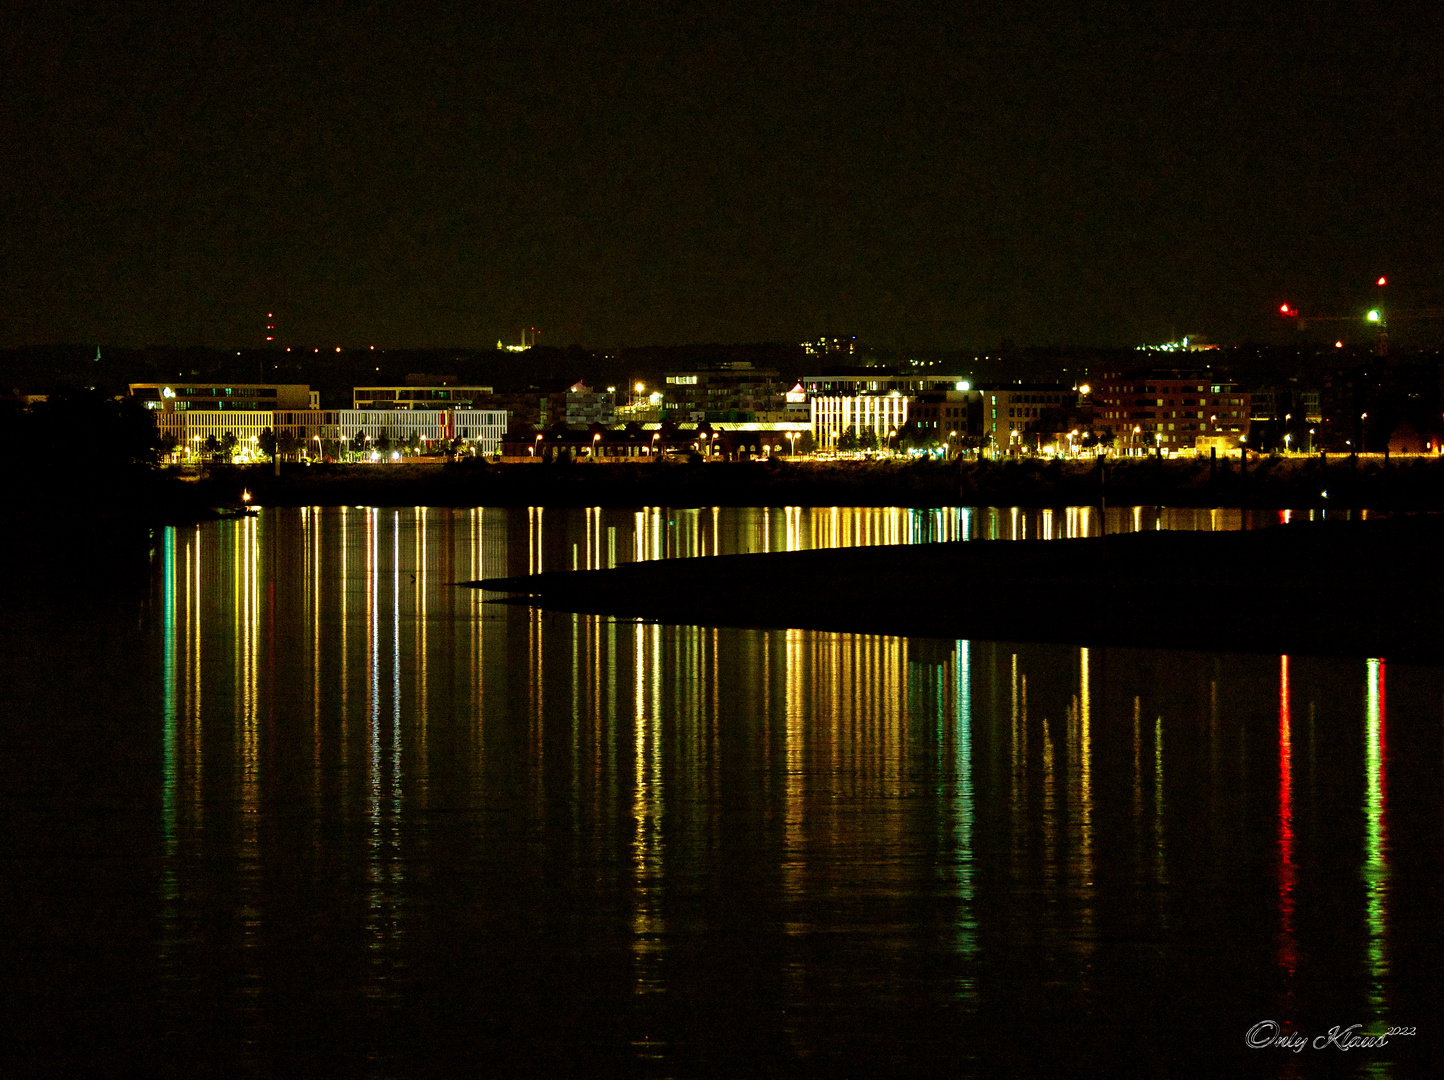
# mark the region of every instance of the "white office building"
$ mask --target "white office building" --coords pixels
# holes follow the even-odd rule
[[[886,445],[893,432],[900,430],[907,423],[909,399],[899,394],[883,395],[829,395],[813,397],[810,402],[812,435],[819,448],[836,447],[844,433],[850,429],[860,437],[865,430],[871,430],[876,436],[880,445]]]

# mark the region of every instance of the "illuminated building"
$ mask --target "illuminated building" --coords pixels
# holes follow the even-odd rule
[[[1213,351],[1218,350],[1221,346],[1204,337],[1196,335],[1184,336],[1181,340],[1154,345],[1145,345],[1135,347],[1140,351],[1171,352],[1190,352]]]
[[[849,430],[857,437],[870,430],[875,436],[879,446],[887,447],[895,432],[905,429],[909,415],[909,397],[895,393],[883,395],[831,395],[812,397],[811,402],[811,424],[813,437],[819,447],[836,448]]]
[[[924,392],[911,400],[906,428],[899,430],[899,437],[906,436],[916,443],[925,445],[936,442],[954,452],[960,448],[962,440],[982,433],[984,412],[984,392],[950,390],[941,392]]]
[[[209,411],[248,411],[278,409],[302,409],[319,407],[319,395],[304,384],[245,383],[203,384],[159,383],[131,383],[129,387],[129,397],[141,401],[147,408],[160,412]]]
[[[239,448],[257,450],[266,431],[275,434],[282,457],[329,455],[351,447],[357,441],[380,444],[383,438],[392,443],[410,443],[414,438],[426,448],[445,449],[458,438],[473,445],[482,456],[499,454],[508,419],[505,411],[464,409],[371,410],[226,410],[187,410],[156,415],[161,436],[169,436],[177,447],[195,455],[211,436],[222,443],[227,435],[234,436]]]
[[[856,335],[841,338],[824,336],[813,342],[804,342],[800,345],[808,356],[854,357],[858,351]]]
[[[666,372],[664,380],[665,407],[668,412],[674,411],[678,419],[743,422],[753,420],[756,413],[784,413],[786,405],[786,384],[781,382],[777,369],[757,368],[749,361],[735,361]]]
[[[1061,383],[1017,383],[1012,384],[987,385],[981,388],[982,408],[981,432],[989,441],[993,452],[1008,452],[1015,449],[1038,449],[1042,433],[1038,422],[1057,410],[1077,407],[1080,392],[1075,388]],[[1046,441],[1053,442],[1053,432],[1049,431]]]
[[[564,421],[570,426],[587,426],[595,423],[610,424],[616,420],[616,408],[614,395],[603,391],[597,391],[583,382],[579,381],[566,389]]]
[[[1247,440],[1251,417],[1251,394],[1239,391],[1234,381],[1220,379],[1218,373],[1205,369],[1150,368],[1104,374],[1092,384],[1096,431],[1112,431],[1115,451],[1150,450],[1191,452],[1200,447],[1236,448]]]
[[[321,410],[302,413],[277,414],[277,431],[307,443],[319,437],[323,443],[353,443],[358,439],[379,443],[383,436],[392,442],[408,442],[414,437],[429,446],[448,447],[458,438],[474,444],[478,453],[485,456],[499,454],[507,421],[506,412],[497,410],[469,409],[352,410]]]
[[[489,386],[459,386],[454,376],[417,374],[407,376],[405,386],[391,386],[357,387],[353,389],[353,409],[433,409],[482,408],[494,390]]]
[[[832,395],[886,394],[893,393],[911,396],[932,392],[965,391],[971,387],[971,377],[964,375],[943,375],[906,372],[894,367],[843,367],[817,374],[804,375],[799,384],[809,396]]]

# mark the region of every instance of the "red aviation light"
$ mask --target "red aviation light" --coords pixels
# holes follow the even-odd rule
[[[1385,276],[1381,276],[1376,280],[1376,285],[1381,287],[1387,285],[1387,279]]]
[[[1279,311],[1281,315],[1286,317],[1293,316],[1297,316],[1298,312],[1297,309],[1292,308],[1286,303],[1280,305]]]

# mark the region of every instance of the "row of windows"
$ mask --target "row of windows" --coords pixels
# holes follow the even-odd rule
[[[1193,384],[1163,383],[1157,385],[1127,386],[1104,385],[1099,389],[1099,394],[1170,393],[1199,393],[1210,392],[1214,394],[1233,392],[1233,384],[1207,384],[1203,385]]]
[[[1238,418],[1242,415],[1240,410],[1226,410],[1213,414],[1208,414],[1195,410],[1184,410],[1180,413],[1177,409],[1167,413],[1149,411],[1128,413],[1121,410],[1105,411],[1102,415],[1104,419],[1153,419],[1154,415],[1202,419],[1207,415],[1220,418]]]
[[[1152,398],[1138,398],[1131,403],[1136,406],[1171,406],[1178,405],[1187,406],[1218,405],[1231,406],[1241,405],[1245,402],[1240,398],[1226,398],[1204,399],[1188,398],[1174,399]],[[1100,398],[1100,402],[1105,406],[1127,404],[1120,398]]]
[[[165,397],[192,398],[277,398],[277,389],[272,387],[141,387],[133,390],[133,396],[143,400],[155,400]]]

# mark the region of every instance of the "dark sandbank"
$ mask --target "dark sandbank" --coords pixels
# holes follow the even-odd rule
[[[1380,656],[1407,662],[1444,662],[1441,604],[1444,597],[1444,517],[1403,517],[1371,521],[1299,523],[1246,533],[1152,532],[1088,539],[1041,541],[979,541],[706,557],[625,564],[611,570],[556,572],[464,583],[549,609],[674,623],[808,629],[921,636],[1328,655]]]

